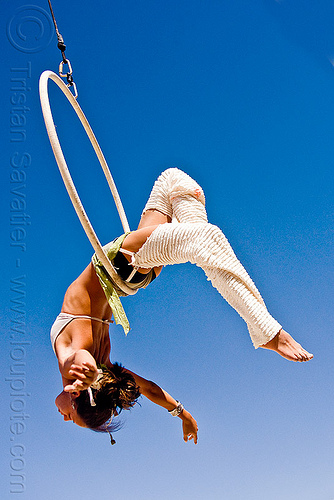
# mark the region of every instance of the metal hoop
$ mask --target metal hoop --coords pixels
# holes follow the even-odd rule
[[[87,236],[95,251],[96,255],[119,288],[127,294],[132,295],[137,291],[130,288],[121,280],[108,258],[89,220],[74,184],[64,157],[57,134],[52,115],[48,94],[48,80],[52,79],[62,91],[72,106],[85,130],[97,156],[106,178],[113,197],[125,232],[129,231],[129,225],[115,184],[103,154],[89,123],[74,96],[62,80],[53,71],[45,71],[40,75],[39,86],[39,90],[42,110],[47,131],[54,155],[64,183],[78,217]]]

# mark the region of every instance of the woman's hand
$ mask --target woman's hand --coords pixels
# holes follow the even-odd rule
[[[184,409],[180,415],[179,416],[182,420],[183,434],[183,438],[185,442],[187,442],[193,439],[195,444],[197,444],[197,436],[198,428],[197,423],[196,421],[188,411]]]
[[[96,366],[87,362],[83,362],[82,365],[77,365],[73,364],[70,366],[69,375],[75,379],[72,385],[67,385],[63,388],[65,392],[73,392],[82,391],[88,389],[95,380],[97,379],[98,373]]]
[[[82,391],[89,388],[93,382],[98,378],[98,371],[96,363],[94,359],[88,351],[83,350],[79,350],[66,361],[64,365],[63,375],[63,379],[65,381],[64,391],[73,393],[75,392]],[[75,382],[70,383],[65,383],[72,380]]]
[[[140,393],[156,404],[170,411],[176,408],[178,402],[170,395],[155,383],[151,381],[147,380],[128,370],[127,370],[134,378],[140,390]],[[189,441],[193,439],[195,444],[197,444],[197,436],[198,428],[197,423],[190,413],[186,410],[184,408],[178,416],[183,422],[183,438],[185,442]]]

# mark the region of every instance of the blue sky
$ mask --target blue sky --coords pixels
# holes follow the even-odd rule
[[[49,20],[47,1],[26,2],[3,0],[0,7],[2,55],[1,106],[3,119],[0,125],[2,144],[1,246],[3,258],[2,314],[0,347],[2,371],[1,498],[35,500],[126,496],[130,500],[156,499],[229,500],[330,500],[334,499],[333,374],[333,213],[334,57],[334,4],[326,0],[176,1],[83,2],[53,0],[54,13],[67,47],[79,93],[79,100],[100,142],[122,198],[131,228],[135,228],[153,180],[165,167],[178,166],[197,179],[206,192],[209,221],[220,226],[265,298],[269,311],[316,357],[308,364],[291,364],[273,353],[252,348],[245,324],[208,283],[202,271],[191,265],[169,267],[148,289],[123,301],[132,329],[127,338],[120,327],[111,326],[112,359],[157,382],[185,405],[199,422],[199,445],[183,443],[180,422],[146,400],[124,416],[124,426],[115,436],[117,444],[111,448],[108,438],[63,422],[53,403],[62,386],[48,331],[61,306],[64,291],[89,262],[92,251],[65,192],[47,137],[40,108],[38,92],[38,77],[46,68],[57,72],[61,58]],[[50,82],[50,95],[55,121],[68,163],[90,218],[103,244],[123,232],[109,191],[83,131],[61,92]],[[13,199],[20,197],[23,219],[13,219]],[[15,86],[21,86],[25,109],[19,109]]]

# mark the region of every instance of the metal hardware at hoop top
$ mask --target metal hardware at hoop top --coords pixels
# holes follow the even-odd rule
[[[77,88],[72,76],[72,67],[69,59],[66,59],[66,63],[65,61],[61,61],[59,65],[59,74],[62,78],[66,78],[68,83],[67,84],[68,88],[72,87],[73,89],[72,93],[73,93],[75,100],[78,96]],[[64,64],[68,64],[68,72],[64,74],[63,72],[63,68]]]

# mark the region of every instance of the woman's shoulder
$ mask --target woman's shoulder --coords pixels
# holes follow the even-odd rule
[[[89,321],[80,318],[76,318],[67,324],[55,341],[55,350],[59,361],[61,362],[65,359],[67,359],[75,352],[82,349],[90,352],[94,350],[94,344],[92,328]]]

